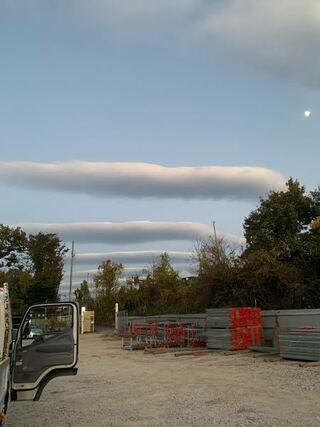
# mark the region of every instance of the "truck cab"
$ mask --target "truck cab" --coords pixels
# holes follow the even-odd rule
[[[13,329],[11,315],[8,285],[4,284],[0,289],[0,426],[4,419],[10,401],[29,400],[39,400],[45,385],[52,379],[58,376],[77,375],[78,348],[79,338],[79,312],[78,305],[73,302],[67,302],[44,304],[38,304],[31,306],[26,310],[18,329]]]

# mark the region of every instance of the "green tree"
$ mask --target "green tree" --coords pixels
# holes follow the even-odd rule
[[[137,274],[133,276],[126,279],[126,286],[121,286],[117,294],[117,301],[121,310],[126,310],[132,314],[142,314],[146,311],[144,298],[143,297],[143,293],[141,288],[142,284],[142,281]]]
[[[25,232],[19,228],[12,228],[8,226],[0,225],[0,283],[8,282],[9,286],[11,305],[13,314],[20,314],[25,310],[26,306],[27,291],[31,283],[32,277],[29,271],[30,263],[26,250],[28,240]]]
[[[295,286],[300,283],[301,275],[299,269],[291,263],[285,262],[277,258],[273,251],[260,249],[247,253],[242,259],[241,269],[239,272],[239,285],[237,290],[239,305],[250,306],[257,306],[263,309],[271,309],[292,308],[296,305],[303,305],[303,295],[299,294],[300,287]],[[296,306],[295,308],[301,308]]]
[[[195,256],[198,263],[198,279],[199,284],[198,291],[200,291],[198,297],[201,308],[212,307],[223,307],[227,306],[238,305],[240,296],[238,292],[239,286],[239,273],[241,266],[241,262],[238,254],[229,248],[222,239],[217,241],[211,237],[207,240],[202,242],[196,247]]]
[[[89,288],[88,283],[85,279],[80,285],[80,288],[76,289],[74,292],[75,297],[77,302],[78,302],[80,307],[86,307],[87,311],[93,308],[93,299],[90,292]]]
[[[26,309],[28,305],[27,300],[28,291],[32,281],[32,276],[29,271],[22,270],[15,268],[11,268],[5,272],[0,270],[0,283],[8,282],[9,286],[10,297],[12,313],[14,315],[19,315],[23,314]]]
[[[179,296],[178,292],[179,284],[181,280],[177,271],[175,271],[171,264],[169,255],[164,251],[157,259],[152,266],[141,288],[141,290],[144,294],[146,305],[146,309],[152,313],[156,312],[160,313],[165,312],[175,311],[179,310]]]
[[[243,256],[244,267],[243,275],[247,277],[246,284],[256,296],[260,305],[264,307],[301,308],[314,307],[320,304],[320,232],[318,219],[320,212],[320,196],[319,189],[308,194],[303,186],[291,178],[287,183],[287,191],[271,192],[267,198],[261,200],[260,206],[245,219],[244,227],[247,246]]]
[[[183,313],[187,308],[191,309],[191,305],[186,302],[188,295],[187,289],[189,289],[190,283],[184,282],[180,279],[179,274],[172,266],[169,257],[167,253],[163,253],[157,258],[149,269],[144,270],[145,278],[140,278],[136,275],[126,280],[126,285],[119,288],[115,297],[118,302],[121,309],[129,310],[130,314],[143,315],[172,312]]]
[[[97,323],[104,324],[112,323],[114,318],[114,306],[116,301],[116,297],[119,287],[119,281],[123,268],[122,264],[113,263],[111,260],[106,260],[99,265],[97,274],[94,277],[94,282],[96,290],[95,307],[95,314]]]
[[[32,268],[31,270],[33,275],[32,284],[29,288],[27,297],[29,304],[41,302],[53,302],[58,301],[58,294],[59,288],[63,275],[64,257],[68,250],[56,234],[39,232],[41,233],[30,235],[27,250],[29,256],[32,263]]]
[[[7,268],[5,269],[14,268],[21,269],[25,268],[27,260],[26,257],[26,252],[27,244],[28,240],[26,234],[20,227],[14,228],[0,224],[0,268]]]
[[[290,259],[297,247],[297,241],[301,235],[307,231],[312,221],[316,219],[320,213],[319,192],[316,191],[310,194],[306,193],[305,187],[300,185],[299,182],[289,178],[287,185],[287,191],[271,192],[266,199],[261,199],[258,208],[252,212],[244,221],[244,230],[247,243],[246,252],[263,249],[275,252],[277,256],[283,259]]]

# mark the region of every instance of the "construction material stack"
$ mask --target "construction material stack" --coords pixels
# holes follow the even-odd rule
[[[259,308],[247,307],[235,307],[237,308],[215,309],[207,309],[207,347],[211,349],[222,349],[233,350],[248,349],[252,346],[260,346],[264,343],[261,321],[261,312]]]
[[[320,309],[292,309],[290,310],[267,310],[261,312],[262,322],[265,338],[272,344],[274,349],[282,358],[286,359],[312,361],[320,361]]]
[[[289,359],[311,361],[320,361],[320,329],[310,329],[306,328],[304,329],[292,329],[285,331],[280,331],[279,337],[280,343],[280,353],[282,358]]]
[[[93,333],[95,330],[94,311],[87,311],[82,309],[81,312],[81,330],[80,328],[81,334],[88,333]]]

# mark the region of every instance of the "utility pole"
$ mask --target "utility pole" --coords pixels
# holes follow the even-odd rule
[[[214,221],[212,222],[214,231],[214,236],[215,244],[218,258],[219,260],[221,256],[219,243],[218,242],[216,230],[216,222]]]
[[[216,247],[218,243],[217,240],[216,227],[215,226],[216,222],[214,221],[212,222],[214,231],[214,236]]]
[[[71,256],[70,265],[70,274],[69,291],[69,301],[71,301],[72,297],[72,289],[73,271],[73,267],[75,255],[74,248],[74,239],[72,242]]]

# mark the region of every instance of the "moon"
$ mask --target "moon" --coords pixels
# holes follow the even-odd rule
[[[307,109],[304,111],[304,116],[305,118],[309,118],[311,115],[311,110]]]

